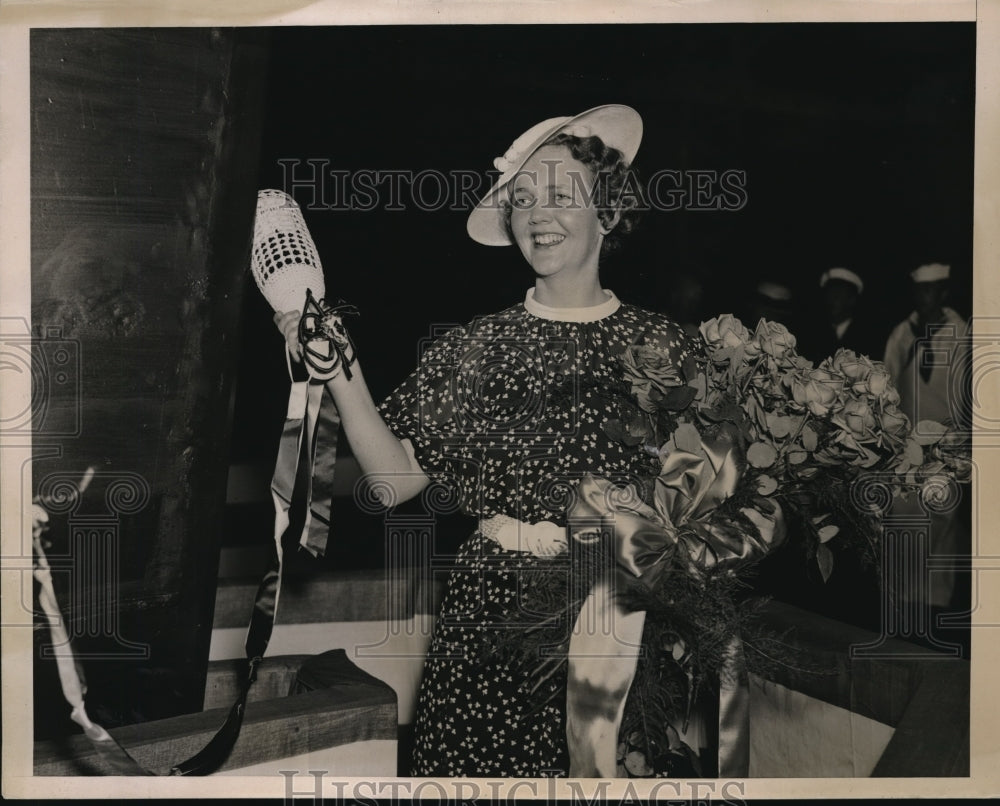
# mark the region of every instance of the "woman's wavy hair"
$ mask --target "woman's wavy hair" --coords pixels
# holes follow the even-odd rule
[[[603,242],[601,253],[602,257],[620,248],[624,237],[634,230],[639,221],[643,204],[643,190],[636,170],[630,167],[621,151],[607,145],[597,136],[580,137],[564,133],[556,133],[540,146],[557,145],[566,146],[574,159],[588,167],[594,177],[594,200],[599,220],[605,228],[611,227]],[[501,201],[504,225],[512,241],[511,215],[512,207],[510,200]],[[613,223],[617,212],[620,216],[617,224]]]

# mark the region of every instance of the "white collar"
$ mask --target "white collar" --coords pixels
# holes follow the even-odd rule
[[[544,319],[567,322],[593,322],[604,318],[616,312],[621,307],[621,302],[611,290],[603,289],[608,298],[605,302],[593,306],[561,308],[551,307],[538,302],[534,298],[534,288],[529,288],[526,294],[524,304],[526,310],[533,315]]]

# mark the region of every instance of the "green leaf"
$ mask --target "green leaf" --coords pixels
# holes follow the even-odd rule
[[[862,447],[862,457],[859,463],[862,468],[870,468],[879,462],[880,458],[877,453],[863,446]]]
[[[674,432],[673,436],[674,442],[678,450],[693,453],[699,453],[702,444],[700,434],[695,426],[689,423],[681,423]]]
[[[758,477],[757,491],[758,495],[767,496],[771,494],[776,490],[778,485],[776,480],[772,477],[765,474]]]
[[[791,450],[787,456],[789,463],[795,465],[805,462],[808,457],[808,453],[803,450]]]
[[[663,394],[658,402],[661,407],[671,411],[681,411],[689,407],[696,396],[697,390],[690,386],[679,386],[670,388]]]
[[[773,436],[780,439],[788,436],[792,433],[794,421],[793,417],[784,416],[772,413],[768,413],[766,416],[767,425],[768,429]]]
[[[819,528],[818,533],[819,539],[821,543],[825,543],[837,535],[840,531],[839,527],[833,524],[829,524]]]
[[[603,429],[611,439],[631,447],[639,444],[643,441],[643,437],[630,434],[620,420],[615,419],[606,421],[603,426]]]
[[[650,438],[654,435],[647,417],[639,411],[632,411],[628,413],[625,425],[627,432],[630,437],[637,437],[641,441]]]
[[[923,451],[920,445],[915,439],[911,438],[906,443],[903,454],[904,459],[912,466],[920,466],[923,462]]]
[[[777,458],[777,453],[772,445],[762,442],[755,442],[749,448],[747,452],[747,460],[752,466],[763,469],[772,466]]]
[[[937,443],[945,434],[948,430],[947,427],[936,421],[930,420],[921,420],[913,430],[912,437],[921,445],[931,445]]]
[[[821,543],[817,546],[816,555],[816,559],[824,582],[827,582],[833,571],[834,557],[832,552],[826,545]]]
[[[803,428],[801,434],[802,444],[805,449],[810,452],[814,452],[818,445],[818,436],[815,430],[807,423]]]

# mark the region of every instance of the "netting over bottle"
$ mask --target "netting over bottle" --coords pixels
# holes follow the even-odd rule
[[[258,287],[274,310],[282,312],[302,310],[307,288],[319,300],[326,294],[322,266],[317,250],[297,204],[292,197],[280,190],[266,189],[259,191],[255,218],[251,262],[251,269]]]

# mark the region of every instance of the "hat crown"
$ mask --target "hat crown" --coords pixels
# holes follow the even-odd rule
[[[493,164],[501,175],[491,189],[473,209],[467,222],[467,229],[470,236],[479,243],[498,246],[509,245],[511,241],[503,223],[500,193],[536,150],[551,137],[561,132],[580,137],[597,136],[608,146],[620,150],[628,163],[632,163],[642,137],[642,119],[632,107],[611,104],[595,107],[577,115],[549,118],[531,127],[516,139],[503,155],[494,159]]]
[[[915,282],[934,282],[949,279],[950,275],[950,266],[945,264],[938,263],[924,264],[910,273],[911,279]]]
[[[530,128],[514,141],[502,156],[498,157],[494,160],[494,166],[505,174],[515,166],[523,163],[523,152],[527,149],[546,132],[557,129],[562,124],[571,119],[567,115],[546,120]]]
[[[849,269],[841,267],[835,267],[826,271],[821,275],[819,284],[821,288],[826,286],[827,283],[832,280],[840,280],[854,286],[860,295],[864,289],[864,284],[860,276],[855,272]]]

